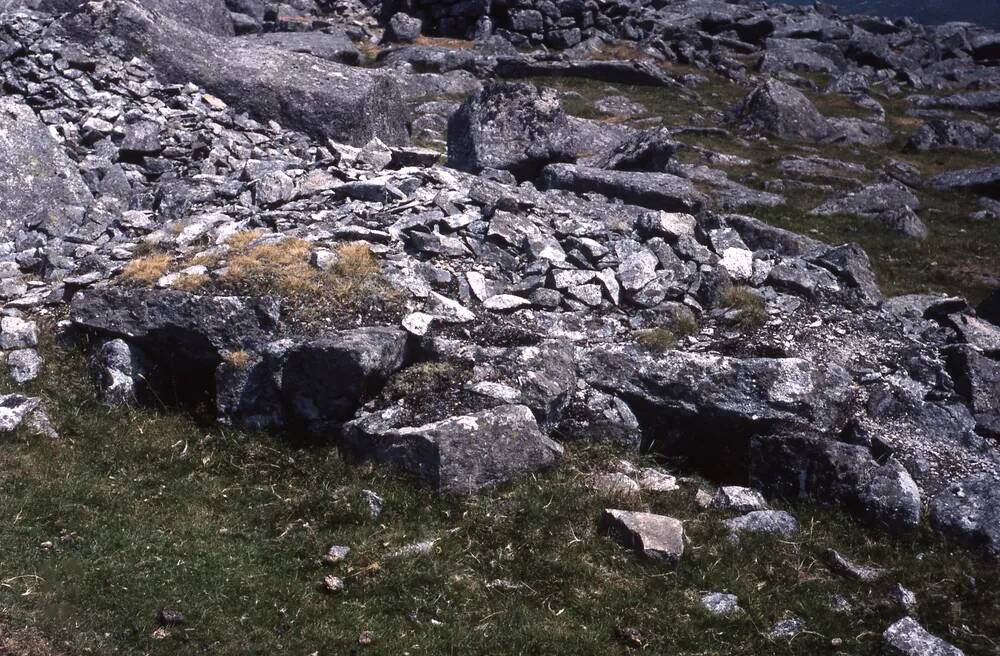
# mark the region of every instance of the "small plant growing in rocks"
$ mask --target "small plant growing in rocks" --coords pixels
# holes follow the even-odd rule
[[[635,332],[635,338],[636,342],[649,351],[656,353],[664,353],[673,349],[677,346],[678,338],[674,332],[665,328],[654,328],[652,329],[642,330]]]
[[[744,331],[758,328],[766,322],[768,317],[764,300],[760,295],[749,288],[740,286],[735,286],[727,289],[721,293],[720,300],[721,307],[736,311],[735,324]]]

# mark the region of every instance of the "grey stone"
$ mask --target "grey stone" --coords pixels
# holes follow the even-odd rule
[[[898,653],[908,656],[964,656],[962,651],[939,638],[928,633],[917,621],[910,617],[904,617],[890,626],[883,634],[883,641]]]
[[[790,537],[797,533],[799,529],[798,521],[791,515],[784,511],[758,510],[724,521],[723,525],[729,530],[732,536],[737,537],[744,534],[758,534],[775,535],[785,537]]]
[[[603,530],[625,546],[633,549],[641,555],[669,567],[676,567],[684,552],[684,529],[681,521],[670,517],[640,512],[606,509],[603,514],[601,522]]]

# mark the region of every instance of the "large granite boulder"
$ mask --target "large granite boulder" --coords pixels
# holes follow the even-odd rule
[[[819,141],[829,138],[834,132],[833,126],[800,91],[780,81],[771,79],[751,91],[735,109],[735,120],[742,129],[753,132],[785,139],[800,139],[812,141]]]
[[[0,99],[0,241],[13,241],[20,232],[36,231],[49,236],[62,237],[82,222],[85,209],[93,200],[91,193],[73,163],[30,107],[8,97]]]
[[[518,179],[533,179],[548,163],[573,161],[575,150],[575,135],[570,129],[569,121],[554,90],[541,90],[529,84],[493,83],[487,85],[482,92],[465,101],[449,120],[448,133],[448,165],[454,168],[477,173],[485,169],[509,170]]]

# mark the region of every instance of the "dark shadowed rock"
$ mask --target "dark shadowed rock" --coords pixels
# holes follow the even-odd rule
[[[678,144],[667,129],[633,132],[622,141],[609,153],[594,164],[596,168],[630,171],[664,172],[673,159],[678,149]]]
[[[266,297],[254,299],[235,297],[198,296],[181,291],[134,289],[107,287],[80,292],[73,299],[69,315],[77,327],[111,338],[120,338],[132,343],[153,346],[162,359],[187,359],[213,362],[218,360],[222,352],[250,349],[268,340],[277,327],[278,303]]]
[[[189,28],[164,16],[157,15],[132,0],[122,1],[102,7],[94,4],[88,12],[76,16],[66,26],[79,38],[89,41],[102,32],[108,32],[119,40],[126,55],[141,56],[152,64],[164,79],[171,82],[198,84],[235,107],[309,133],[356,145],[364,145],[376,136],[389,145],[408,141],[406,125],[407,115],[396,83],[388,77],[368,70],[345,66],[304,55],[233,39],[227,40]]]
[[[741,128],[749,131],[787,139],[823,140],[831,136],[833,129],[829,122],[801,92],[782,82],[772,79],[759,86],[749,93],[735,110],[736,121]]]
[[[575,136],[570,129],[567,116],[553,90],[540,91],[533,85],[494,83],[486,86],[482,92],[464,102],[449,120],[448,135],[448,165],[454,168],[477,173],[487,168],[511,171],[518,179],[534,178],[548,163],[572,161],[575,153]]]
[[[984,356],[969,345],[956,345],[948,349],[947,354],[948,371],[955,383],[956,389],[965,399],[976,421],[976,429],[983,434],[1000,439],[1000,362]]]
[[[75,166],[29,107],[10,98],[1,98],[0,103],[0,240],[13,240],[19,231],[38,231],[47,235],[61,237],[82,222],[85,208],[92,200],[91,194]]]
[[[483,487],[504,482],[517,476],[549,467],[560,459],[563,448],[542,434],[530,409],[522,405],[502,405],[491,409],[468,415],[457,416],[422,426],[394,428],[374,433],[377,423],[367,422],[364,418],[348,423],[344,430],[344,444],[350,450],[379,462],[390,464],[417,477],[420,481],[439,491],[470,493]]]
[[[800,435],[755,437],[751,447],[751,476],[755,486],[770,495],[789,498],[810,497],[824,503],[843,506],[855,514],[872,523],[896,532],[912,531],[918,526],[922,508],[920,491],[905,469],[895,459],[880,465],[866,447],[838,442],[830,439]]]
[[[1000,326],[1000,287],[990,292],[987,296],[976,308],[977,316],[995,325]]]
[[[542,179],[545,188],[565,190],[580,194],[596,193],[634,205],[673,212],[698,212],[707,200],[689,180],[671,174],[634,171],[612,171],[569,164],[552,164],[544,168]]]

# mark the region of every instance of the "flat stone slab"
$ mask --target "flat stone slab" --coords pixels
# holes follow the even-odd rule
[[[631,548],[643,556],[671,567],[675,567],[684,553],[684,534],[683,523],[679,520],[671,517],[640,512],[632,512],[623,510],[605,509],[601,523],[604,531],[623,545]]]

